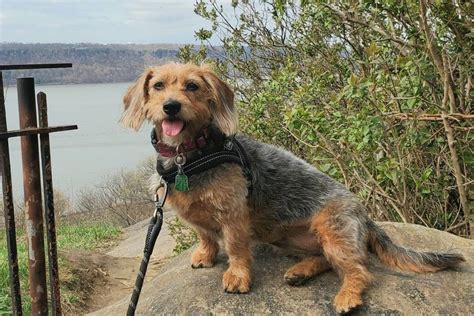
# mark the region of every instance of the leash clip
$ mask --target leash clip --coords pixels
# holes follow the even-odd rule
[[[168,185],[166,181],[161,177],[160,179],[160,183],[156,191],[154,199],[155,206],[155,210],[153,215],[156,219],[158,213],[160,209],[162,209],[165,203],[168,193]],[[157,193],[160,188],[164,188],[163,193],[161,196]]]

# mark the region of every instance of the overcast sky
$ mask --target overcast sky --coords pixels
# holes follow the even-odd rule
[[[194,32],[200,28],[208,26],[205,20],[198,16],[193,12],[195,0],[94,0],[0,0],[0,42],[49,43],[53,42],[74,43],[80,42],[111,43],[195,43]],[[217,0],[230,12],[230,0]],[[214,39],[210,42],[216,43],[218,39]]]

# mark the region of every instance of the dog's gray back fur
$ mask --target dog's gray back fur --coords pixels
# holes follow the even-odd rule
[[[340,198],[348,198],[355,197],[343,185],[320,171],[308,163],[289,152],[281,148],[254,140],[244,135],[237,135],[236,139],[240,142],[248,159],[252,175],[252,189],[249,196],[253,212],[259,212],[259,217],[265,218],[268,224],[282,225],[310,217],[328,201]],[[212,183],[213,179],[218,178],[223,170],[229,167],[225,164],[212,169],[190,177],[189,184],[191,188],[197,186],[208,183]],[[160,157],[165,168],[173,166],[172,159]],[[151,189],[156,190],[159,177],[152,177]]]
[[[242,145],[248,158],[251,169],[253,181],[251,195],[254,211],[267,212],[264,217],[280,223],[286,223],[311,216],[317,210],[323,206],[326,201],[341,197],[349,197],[354,196],[344,186],[320,171],[308,163],[283,149],[251,139],[240,134],[237,139]]]

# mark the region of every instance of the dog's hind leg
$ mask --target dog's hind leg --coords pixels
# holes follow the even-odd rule
[[[321,273],[330,269],[331,267],[329,263],[324,256],[310,256],[306,257],[302,260],[288,269],[284,276],[285,281],[290,285],[296,286],[300,285],[304,283],[313,277]]]
[[[363,213],[363,208],[360,204],[349,199],[341,200],[328,203],[315,216],[312,223],[312,228],[318,237],[323,249],[323,254],[331,265],[338,273],[342,279],[343,283],[341,288],[334,301],[335,308],[338,313],[347,312],[363,303],[361,296],[363,291],[371,281],[371,275],[366,268],[367,254],[367,242],[368,234],[366,226],[366,218]]]

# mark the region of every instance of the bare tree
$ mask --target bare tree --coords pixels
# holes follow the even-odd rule
[[[93,188],[82,192],[79,197],[77,205],[78,211],[82,213],[96,214],[100,213],[102,217],[109,217],[122,225],[127,226],[131,225],[142,219],[151,215],[153,205],[153,201],[148,190],[148,179],[154,171],[154,163],[153,159],[148,159],[141,164],[137,169],[130,171],[123,170],[118,173],[108,177],[104,181]]]

